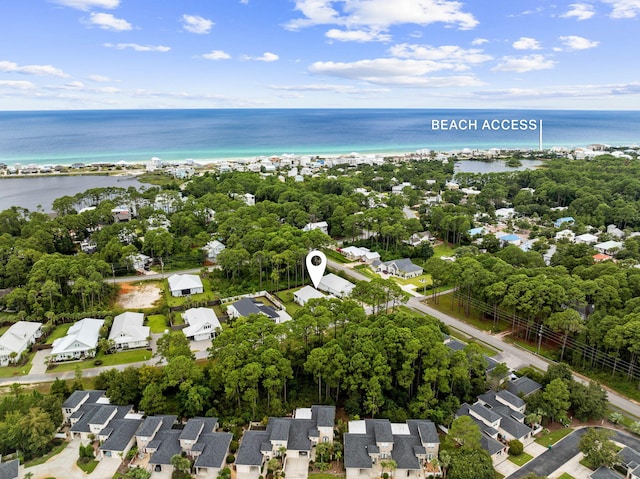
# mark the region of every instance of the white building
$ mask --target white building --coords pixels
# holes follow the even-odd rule
[[[328,224],[325,220],[321,222],[309,223],[307,224],[303,227],[303,231],[308,232],[317,229],[321,230],[323,233],[328,234]]]
[[[198,308],[192,308],[187,310],[183,313],[183,317],[188,326],[183,331],[186,337],[191,340],[198,341],[211,339],[215,337],[217,333],[217,331],[221,329],[221,325],[215,313],[211,308],[200,307]]]
[[[214,240],[207,243],[202,249],[206,256],[206,260],[213,263],[217,262],[217,256],[227,247],[223,243],[217,240]]]
[[[341,298],[349,296],[356,285],[332,273],[329,273],[323,277],[318,286],[318,289],[334,296]]]
[[[36,322],[18,321],[11,326],[0,338],[0,366],[6,366],[10,363],[18,360],[21,354],[25,351],[40,337],[41,333],[42,324]]]
[[[61,361],[95,356],[97,345],[104,320],[91,318],[85,318],[75,323],[68,331],[66,336],[54,340],[50,355],[51,361]]]
[[[295,292],[294,293],[294,301],[301,306],[304,306],[309,300],[314,299],[327,298],[324,294],[311,286],[307,285]]]
[[[118,350],[149,347],[150,329],[148,326],[143,326],[144,318],[144,314],[136,312],[126,312],[114,317],[113,322],[109,336],[109,340],[113,340]]]
[[[196,275],[186,274],[181,275],[179,274],[174,274],[168,278],[169,288],[172,296],[177,297],[199,294],[204,292],[204,288],[200,277]]]

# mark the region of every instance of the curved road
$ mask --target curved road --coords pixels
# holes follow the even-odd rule
[[[496,349],[501,351],[498,359],[506,363],[511,369],[516,370],[522,367],[531,365],[544,371],[551,363],[541,356],[534,354],[515,345],[505,342],[500,338],[437,310],[423,303],[424,297],[413,297],[405,304],[412,309],[433,316],[449,326]],[[607,388],[609,403],[616,408],[640,419],[640,403],[625,397]],[[370,279],[361,273],[335,261],[328,260],[328,266],[335,270],[343,272],[356,280],[363,280],[370,281]],[[574,373],[574,379],[588,385],[589,380],[584,377]]]

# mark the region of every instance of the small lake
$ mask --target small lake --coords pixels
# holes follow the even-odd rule
[[[518,167],[508,167],[504,161],[493,161],[491,162],[475,160],[461,160],[455,162],[455,173],[495,173],[515,171],[521,171],[529,169],[534,169],[543,164],[543,160],[521,160],[522,165]]]
[[[125,177],[85,175],[77,175],[75,176],[38,176],[19,178],[15,177],[9,178],[0,178],[0,211],[16,206],[26,208],[32,211],[36,211],[40,205],[45,213],[52,212],[52,204],[55,199],[64,196],[72,196],[92,188],[111,187],[129,188],[131,185],[137,188],[142,185],[137,179]]]

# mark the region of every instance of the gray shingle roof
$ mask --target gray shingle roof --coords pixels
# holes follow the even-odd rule
[[[270,440],[277,441],[288,441],[290,432],[291,423],[291,419],[283,418],[270,418],[268,422],[267,428],[267,432],[269,433]]]
[[[472,411],[477,414],[482,418],[492,423],[500,420],[501,416],[497,414],[490,409],[480,404],[476,403],[469,408],[471,412]]]
[[[419,440],[413,436],[394,436],[394,443],[392,451],[392,459],[395,460],[399,469],[418,470],[420,469],[420,463],[414,452],[414,446],[420,446]]]
[[[14,460],[0,464],[0,479],[17,479],[19,476],[19,459],[14,459]]]
[[[333,427],[335,423],[335,406],[312,406],[312,411],[313,417],[316,421],[318,427]]]
[[[520,377],[507,383],[507,390],[517,396],[521,396],[525,397],[534,392],[541,389],[541,385],[535,381],[525,376]]]
[[[181,453],[179,438],[181,431],[172,429],[170,430],[158,431],[153,442],[157,449],[151,456],[149,463],[151,465],[167,465],[171,464],[170,459],[175,455]]]
[[[84,398],[88,396],[86,403],[95,403],[100,397],[104,396],[105,392],[104,390],[88,390],[86,391],[75,391],[66,399],[62,405],[63,408],[70,408],[72,409],[76,407],[82,402]]]
[[[104,424],[117,412],[117,406],[111,405],[103,405],[105,406],[100,406],[89,422],[91,424],[97,425]]]
[[[503,449],[505,446],[498,441],[486,435],[482,435],[480,440],[482,448],[486,450],[490,455],[492,455]]]
[[[634,463],[640,464],[640,453],[637,451],[629,447],[624,447],[618,454],[623,464],[628,465],[632,462],[636,462]]]
[[[199,444],[203,443],[205,447],[194,463],[195,467],[222,468],[231,441],[234,436],[230,433],[206,433],[201,435]]]
[[[511,405],[517,408],[520,408],[526,405],[525,401],[518,396],[514,394],[507,390],[501,390],[495,395],[498,397],[509,403]]]
[[[304,451],[311,451],[311,442],[309,438],[309,431],[315,429],[315,421],[306,419],[296,419],[291,421],[291,425],[289,431],[289,435],[287,448],[291,450]]]
[[[250,431],[245,432],[242,438],[236,457],[236,464],[241,465],[251,465],[258,466],[262,465],[263,457],[261,451],[262,442],[269,441],[269,434],[265,431]]]
[[[390,420],[380,419],[378,420],[371,420],[375,436],[375,443],[393,443],[393,438]],[[369,421],[366,422],[369,423]]]
[[[278,318],[278,315],[274,308],[266,305],[252,298],[244,298],[232,304],[241,316],[245,317],[251,314],[263,314],[267,316],[272,319]]]
[[[343,455],[345,468],[349,468],[368,469],[372,467],[372,461],[368,453],[370,444],[374,442],[372,436],[365,434],[354,434],[348,433],[344,435],[344,450]]]
[[[439,443],[439,437],[434,423],[430,421],[419,421],[409,420],[407,422],[411,428],[412,423],[416,423],[419,436],[420,436],[422,443],[432,443]]]
[[[602,466],[590,474],[590,479],[623,479],[623,476],[605,466]]]
[[[106,451],[106,450],[119,452],[124,451],[127,446],[131,441],[142,422],[142,420],[130,419],[115,419],[110,421],[105,429],[112,429],[112,431],[104,442],[100,447],[101,450]],[[102,430],[100,434],[102,435]]]
[[[136,433],[136,436],[145,437],[152,437],[156,430],[171,429],[171,426],[176,422],[177,416],[169,415],[165,415],[163,416],[150,416],[146,417]]]
[[[204,426],[204,421],[200,418],[190,418],[181,433],[179,439],[182,440],[187,440],[196,441],[203,430]]]
[[[501,420],[500,427],[509,434],[519,440],[525,437],[527,434],[532,433],[532,429],[528,426],[524,424],[519,422],[512,418],[507,416],[503,416]]]

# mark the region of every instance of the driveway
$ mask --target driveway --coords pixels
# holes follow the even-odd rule
[[[581,437],[587,432],[588,428],[582,428],[575,431],[557,443],[551,448],[536,458],[530,461],[517,471],[510,475],[507,479],[515,479],[522,478],[531,473],[544,477],[548,476],[569,463],[579,454],[578,445]],[[615,433],[612,440],[630,447],[636,450],[640,451],[640,439],[627,434],[620,431],[614,430]]]
[[[285,472],[287,479],[308,479],[308,465],[309,463],[308,458],[295,458],[287,457]]]
[[[27,468],[20,466],[20,477],[24,477],[24,474],[30,472],[33,474],[33,479],[58,478],[63,479],[81,479],[86,478],[86,474],[75,464],[79,456],[78,452],[79,448],[80,440],[78,439],[68,443],[67,447],[59,454],[53,457],[46,462],[38,465]],[[108,479],[113,478],[114,470],[111,475],[102,477],[91,475],[92,479]]]

